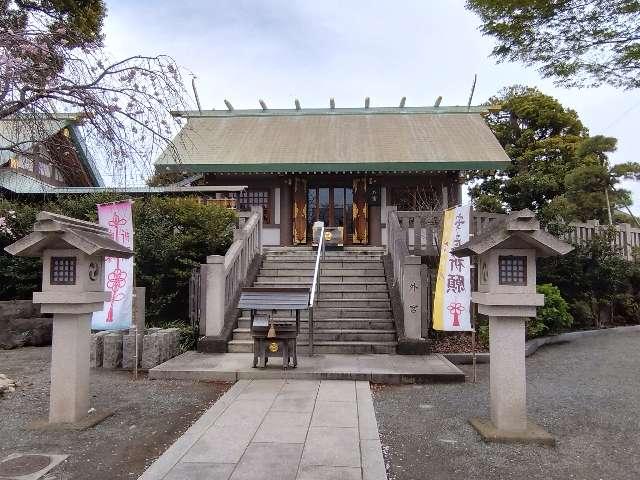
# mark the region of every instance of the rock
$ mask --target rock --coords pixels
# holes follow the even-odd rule
[[[110,333],[109,331],[102,331],[91,334],[90,353],[90,367],[93,368],[101,367],[103,363],[104,341],[104,337]]]
[[[16,382],[5,375],[4,374],[0,374],[0,395],[4,394],[5,393],[10,393],[15,391],[16,386]]]
[[[5,349],[11,349],[26,346],[44,346],[51,345],[52,329],[52,318],[44,318],[36,317],[34,318],[0,318],[0,348]]]
[[[131,332],[128,334],[123,336],[123,345],[122,368],[127,369],[133,369],[135,364],[135,352],[136,354],[135,345],[136,335]],[[143,341],[143,335],[138,333],[138,354],[137,358],[138,362],[138,367],[140,366],[142,357]]]
[[[158,365],[161,361],[161,347],[162,335],[159,333],[154,333],[150,335],[145,335],[143,338],[143,350],[141,366],[144,369],[148,370]]]
[[[104,336],[103,347],[103,358],[102,367],[106,369],[116,369],[121,367],[122,359],[123,335],[119,333],[110,333]]]

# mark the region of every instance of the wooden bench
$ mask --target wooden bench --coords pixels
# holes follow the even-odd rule
[[[261,368],[265,368],[269,357],[282,356],[284,370],[292,363],[293,367],[297,367],[297,336],[300,330],[300,310],[308,309],[310,293],[308,288],[272,288],[254,287],[242,289],[238,307],[250,310],[250,331],[253,342],[253,368],[257,367],[259,362]],[[289,320],[277,319],[273,316],[266,315],[257,315],[256,312],[270,310],[272,315],[278,310],[295,310],[295,323]],[[272,323],[275,330],[275,336],[269,338],[268,333]]]

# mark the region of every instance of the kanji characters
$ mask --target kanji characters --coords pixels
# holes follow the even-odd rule
[[[451,274],[447,276],[446,288],[446,292],[449,293],[451,292],[458,293],[466,291],[465,284],[465,280],[463,275],[453,275]]]

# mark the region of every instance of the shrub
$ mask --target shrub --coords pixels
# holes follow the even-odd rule
[[[538,282],[543,283],[551,283],[558,286],[563,296],[569,303],[580,327],[591,327],[600,328],[611,321],[625,323],[638,323],[639,317],[634,313],[640,309],[640,267],[638,263],[625,260],[614,243],[615,230],[606,229],[586,243],[575,246],[574,250],[565,256],[541,259],[538,264]],[[624,301],[619,301],[621,295],[624,296]]]
[[[236,216],[234,212],[224,207],[200,203],[196,198],[155,197],[135,198],[133,210],[135,231],[134,244],[136,286],[147,286],[147,321],[149,325],[184,324],[188,321],[188,285],[192,269],[205,262],[207,255],[223,254],[231,243]],[[0,229],[0,249],[29,233],[39,211],[46,210],[90,221],[97,221],[96,204],[125,199],[123,194],[101,194],[65,196],[30,203],[0,198],[0,218],[5,218],[6,226]],[[40,289],[41,267],[38,259],[12,257],[3,251],[0,255],[0,300],[19,299],[30,299],[32,291]]]
[[[551,284],[537,285],[537,292],[544,295],[544,305],[537,308],[537,317],[527,320],[527,337],[531,338],[558,333],[563,330],[567,329],[573,324],[573,318],[569,311],[569,306],[562,296],[559,289],[555,286]]]

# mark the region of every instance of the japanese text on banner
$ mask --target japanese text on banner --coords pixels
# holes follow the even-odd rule
[[[451,253],[451,249],[461,245],[469,240],[470,205],[445,210],[441,244],[441,252],[435,291],[433,314],[433,329],[447,331],[471,331],[470,314],[471,285],[470,280],[470,259],[457,257]]]

